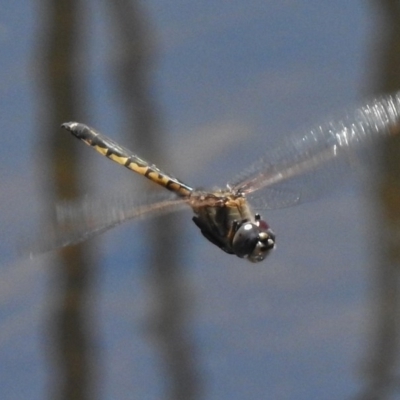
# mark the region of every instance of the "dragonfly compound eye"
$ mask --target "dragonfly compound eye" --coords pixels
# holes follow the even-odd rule
[[[236,255],[240,257],[246,257],[253,262],[260,262],[265,258],[269,251],[273,249],[275,244],[275,236],[269,228],[264,230],[263,227],[257,224],[248,222],[241,225],[234,236],[232,244],[233,249]]]

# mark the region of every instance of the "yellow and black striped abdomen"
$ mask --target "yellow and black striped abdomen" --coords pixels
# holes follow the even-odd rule
[[[144,176],[154,182],[164,187],[182,197],[190,196],[193,189],[177,179],[161,171],[154,165],[148,163],[127,149],[121,146],[114,141],[103,135],[86,125],[75,122],[62,123],[62,127],[71,132],[74,136],[93,148],[102,155],[123,166]]]

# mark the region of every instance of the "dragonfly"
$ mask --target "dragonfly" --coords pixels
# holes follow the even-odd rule
[[[81,227],[78,233],[67,233],[61,240],[58,246],[74,244],[129,220],[153,215],[159,212],[169,212],[183,206],[189,206],[195,214],[192,219],[205,238],[225,252],[256,263],[264,260],[275,247],[276,237],[273,231],[259,213],[255,213],[249,199],[259,191],[265,193],[263,199],[263,208],[274,208],[302,203],[301,195],[280,189],[285,182],[296,182],[303,176],[328,165],[344,161],[349,168],[355,155],[364,148],[371,148],[385,137],[397,135],[400,130],[400,92],[393,95],[387,95],[366,102],[361,106],[338,117],[303,133],[288,137],[280,147],[270,150],[242,173],[236,181],[227,184],[225,188],[207,191],[197,190],[141,158],[129,150],[85,124],[77,122],[68,122],[61,125],[64,129],[102,155],[161,186],[172,194],[164,197],[153,199],[144,204],[136,206],[124,201],[109,207],[105,204],[99,207],[90,202],[76,207],[61,206],[59,210],[59,225],[68,226],[74,229],[74,225],[80,223]],[[99,220],[98,212],[103,215]]]

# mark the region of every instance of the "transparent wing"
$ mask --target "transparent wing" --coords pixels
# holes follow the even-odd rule
[[[300,204],[302,200],[301,192],[300,188],[296,185],[284,184],[278,184],[271,187],[267,187],[260,191],[252,193],[247,196],[253,208],[258,210],[273,209],[279,209],[291,207],[295,205]]]
[[[86,198],[81,201],[60,203],[56,208],[56,219],[54,223],[44,229],[43,235],[39,239],[28,245],[30,255],[38,254],[75,244],[83,241],[95,236],[123,223],[130,220],[148,217],[179,210],[186,206],[185,200],[179,199],[170,193],[159,193],[156,195],[148,196],[140,201],[136,200],[131,196],[125,195],[109,200],[101,200]]]
[[[350,179],[349,168],[358,170],[362,165],[361,161],[353,157],[351,161],[345,158],[334,159],[334,162],[328,162],[318,168],[278,183],[260,189],[250,193],[247,196],[254,208],[260,210],[280,209],[294,206],[319,199],[328,195],[339,187],[344,188]]]
[[[384,136],[397,135],[400,130],[400,93],[395,95],[383,97],[372,101],[330,122],[319,125],[310,131],[289,137],[280,147],[269,152],[263,157],[252,165],[234,182],[229,184],[233,191],[248,194],[264,189],[262,197],[264,201],[264,208],[278,208],[300,203],[314,197],[318,197],[320,192],[333,187],[333,179],[347,173],[350,165],[358,163],[360,155],[372,147]]]

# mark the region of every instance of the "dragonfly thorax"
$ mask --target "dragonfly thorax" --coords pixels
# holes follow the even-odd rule
[[[236,195],[229,192],[202,193],[196,192],[191,195],[190,203],[196,215],[193,220],[200,229],[203,235],[211,242],[229,254],[234,254],[241,258],[246,258],[253,262],[258,262],[263,260],[274,247],[275,243],[275,236],[264,220],[257,214],[253,213],[244,195],[240,194]]]

